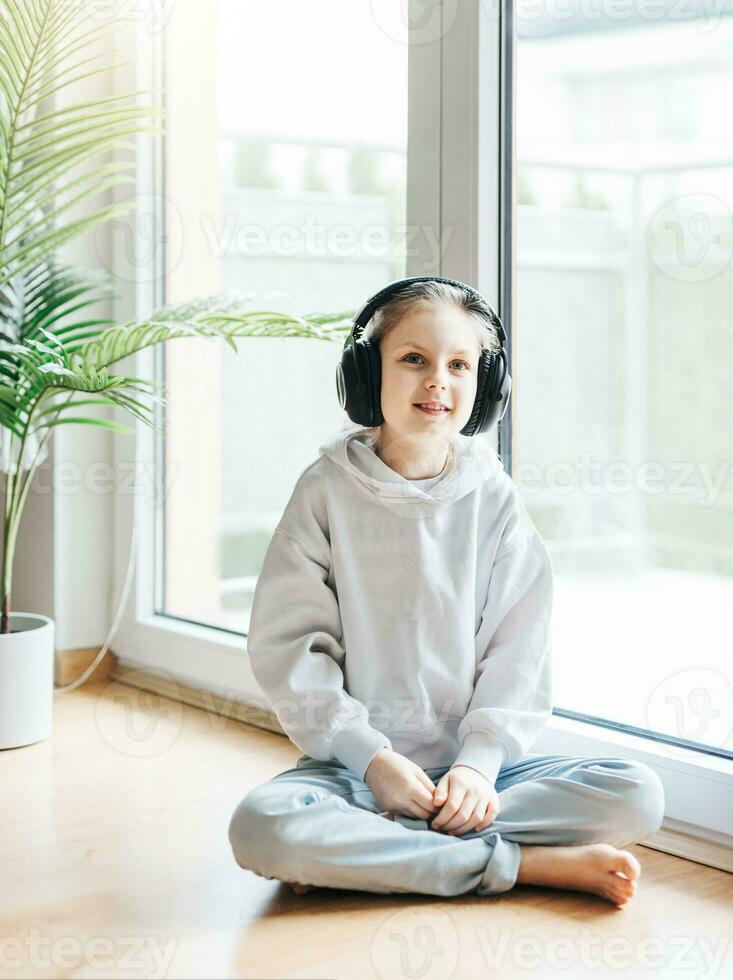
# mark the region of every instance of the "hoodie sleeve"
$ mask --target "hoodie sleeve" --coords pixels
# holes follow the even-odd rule
[[[247,641],[251,668],[286,734],[306,755],[323,760],[336,759],[363,780],[367,767],[381,747],[393,748],[389,739],[370,725],[367,707],[345,691],[342,665],[346,655],[337,598],[327,581],[330,567],[330,543],[304,493],[297,488],[269,544],[255,590]],[[283,524],[299,528],[297,536]]]
[[[473,694],[467,712],[457,729],[461,748],[454,763],[473,767],[494,784],[501,767],[515,764],[529,750],[552,713],[553,701],[552,688],[551,621],[553,593],[553,570],[548,552],[514,486],[512,490],[513,509],[498,546],[480,626],[476,637],[477,655],[483,652],[477,665]]]

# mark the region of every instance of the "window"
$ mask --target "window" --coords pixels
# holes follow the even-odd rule
[[[594,18],[592,27],[578,14],[563,20],[517,18],[517,289],[514,477],[551,552],[556,573],[556,711],[655,733],[656,737],[733,758],[733,690],[728,636],[733,589],[733,264],[733,156],[725,120],[733,78],[728,52],[733,41],[733,18],[721,16],[714,31],[705,30],[704,18],[672,7],[664,19]]]
[[[386,32],[367,2],[274,0],[265,4],[220,0],[199,14],[174,10],[164,40],[168,124],[165,150],[166,224],[182,228],[186,247],[165,272],[166,302],[180,302],[208,293],[235,289],[258,294],[257,308],[297,313],[347,310],[389,281],[405,274],[405,233],[407,124],[407,26]],[[340,429],[346,418],[336,399],[335,371],[342,345],[295,338],[241,338],[238,354],[222,343],[176,341],[166,344],[165,379],[168,390],[166,464],[175,477],[164,502],[158,613],[246,634],[256,579],[270,538],[299,474],[315,458],[324,434]],[[217,23],[192,73],[190,55],[212,11]],[[205,106],[203,131],[190,125],[191,103]]]
[[[391,277],[436,272],[472,281],[494,303],[509,333],[515,391],[498,446],[552,555],[556,573],[556,710],[534,750],[559,754],[622,755],[653,764],[668,790],[665,832],[682,830],[704,841],[655,840],[653,845],[725,868],[731,839],[731,698],[724,612],[731,593],[731,255],[731,154],[724,143],[731,19],[720,15],[713,33],[681,14],[620,24],[540,13],[512,3],[451,2],[420,8],[409,32],[401,20],[407,5],[384,3],[242,4],[173,5],[165,30],[164,60],[141,52],[141,64],[164,64],[168,113],[164,163],[142,168],[141,187],[165,212],[163,271],[139,258],[136,281],[139,308],[231,288],[254,288],[270,308],[300,311],[353,307]],[[136,464],[165,477],[153,508],[129,494],[119,497],[116,557],[118,592],[126,572],[134,513],[140,541],[133,596],[114,644],[124,670],[144,667],[143,688],[159,670],[164,694],[181,684],[265,708],[245,653],[249,601],[266,543],[298,473],[314,458],[321,439],[345,421],[334,392],[337,350],[308,350],[305,341],[240,340],[238,356],[221,345],[173,340],[165,353],[169,429],[164,443],[141,429],[134,451],[129,440],[113,443],[118,465],[133,451]],[[305,246],[306,220],[328,229],[379,226],[388,247],[368,255],[368,236],[341,256],[337,234],[324,254]],[[336,88],[349,90],[362,122],[339,110]],[[142,351],[128,373],[156,375],[151,352]],[[319,130],[302,120],[320,95]],[[328,24],[330,42],[319,52],[319,24]],[[308,390],[296,413],[288,400]]]

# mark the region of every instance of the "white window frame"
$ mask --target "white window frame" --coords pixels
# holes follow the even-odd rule
[[[497,93],[510,84],[515,48],[511,0],[452,0],[434,7],[445,20],[439,38],[412,46],[409,59],[409,104],[407,224],[437,227],[439,242],[449,230],[439,269],[428,264],[428,254],[410,257],[407,274],[436,273],[471,280],[495,303],[511,337],[514,238],[512,111],[503,116]],[[246,637],[222,629],[195,625],[154,613],[154,514],[148,495],[127,493],[116,496],[115,525],[114,596],[120,597],[127,572],[134,511],[136,515],[138,543],[131,595],[112,646],[119,658],[117,677],[138,669],[141,673],[131,682],[155,687],[155,675],[232,701],[267,706],[245,656]],[[733,871],[733,760],[569,718],[553,715],[532,751],[567,755],[620,756],[645,762],[657,771],[666,787],[667,807],[663,829],[645,844]],[[156,441],[152,431],[139,424],[137,439],[115,439],[115,466],[133,466],[138,474],[156,466]],[[155,81],[160,63],[160,37],[149,32],[140,40],[139,89]],[[141,145],[138,193],[155,193],[161,172],[160,145],[152,152],[149,141]],[[161,352],[157,348],[141,352],[119,365],[119,371],[153,379]],[[120,310],[125,319],[148,312],[161,302],[152,290],[155,279],[147,273],[137,287],[134,309]],[[501,450],[505,463],[510,449],[505,428]]]

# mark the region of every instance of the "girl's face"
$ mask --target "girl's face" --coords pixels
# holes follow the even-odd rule
[[[384,419],[382,434],[386,444],[407,436],[414,437],[426,447],[435,447],[463,428],[470,418],[477,390],[477,373],[481,350],[474,323],[464,311],[448,304],[416,310],[403,317],[380,341],[381,369],[381,408]],[[432,416],[420,410],[415,403],[441,402],[448,410]]]

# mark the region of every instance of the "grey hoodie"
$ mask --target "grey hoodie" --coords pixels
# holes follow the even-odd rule
[[[307,755],[320,760],[338,760],[362,780],[371,760],[383,746],[399,752],[424,769],[460,764],[473,767],[493,783],[501,766],[513,765],[530,749],[552,711],[551,652],[550,638],[553,577],[550,557],[514,485],[493,449],[480,437],[453,436],[456,456],[453,466],[429,480],[407,480],[384,463],[372,449],[372,429],[345,429],[319,447],[319,457],[300,475],[267,550],[255,591],[247,644],[252,670],[289,738]]]

